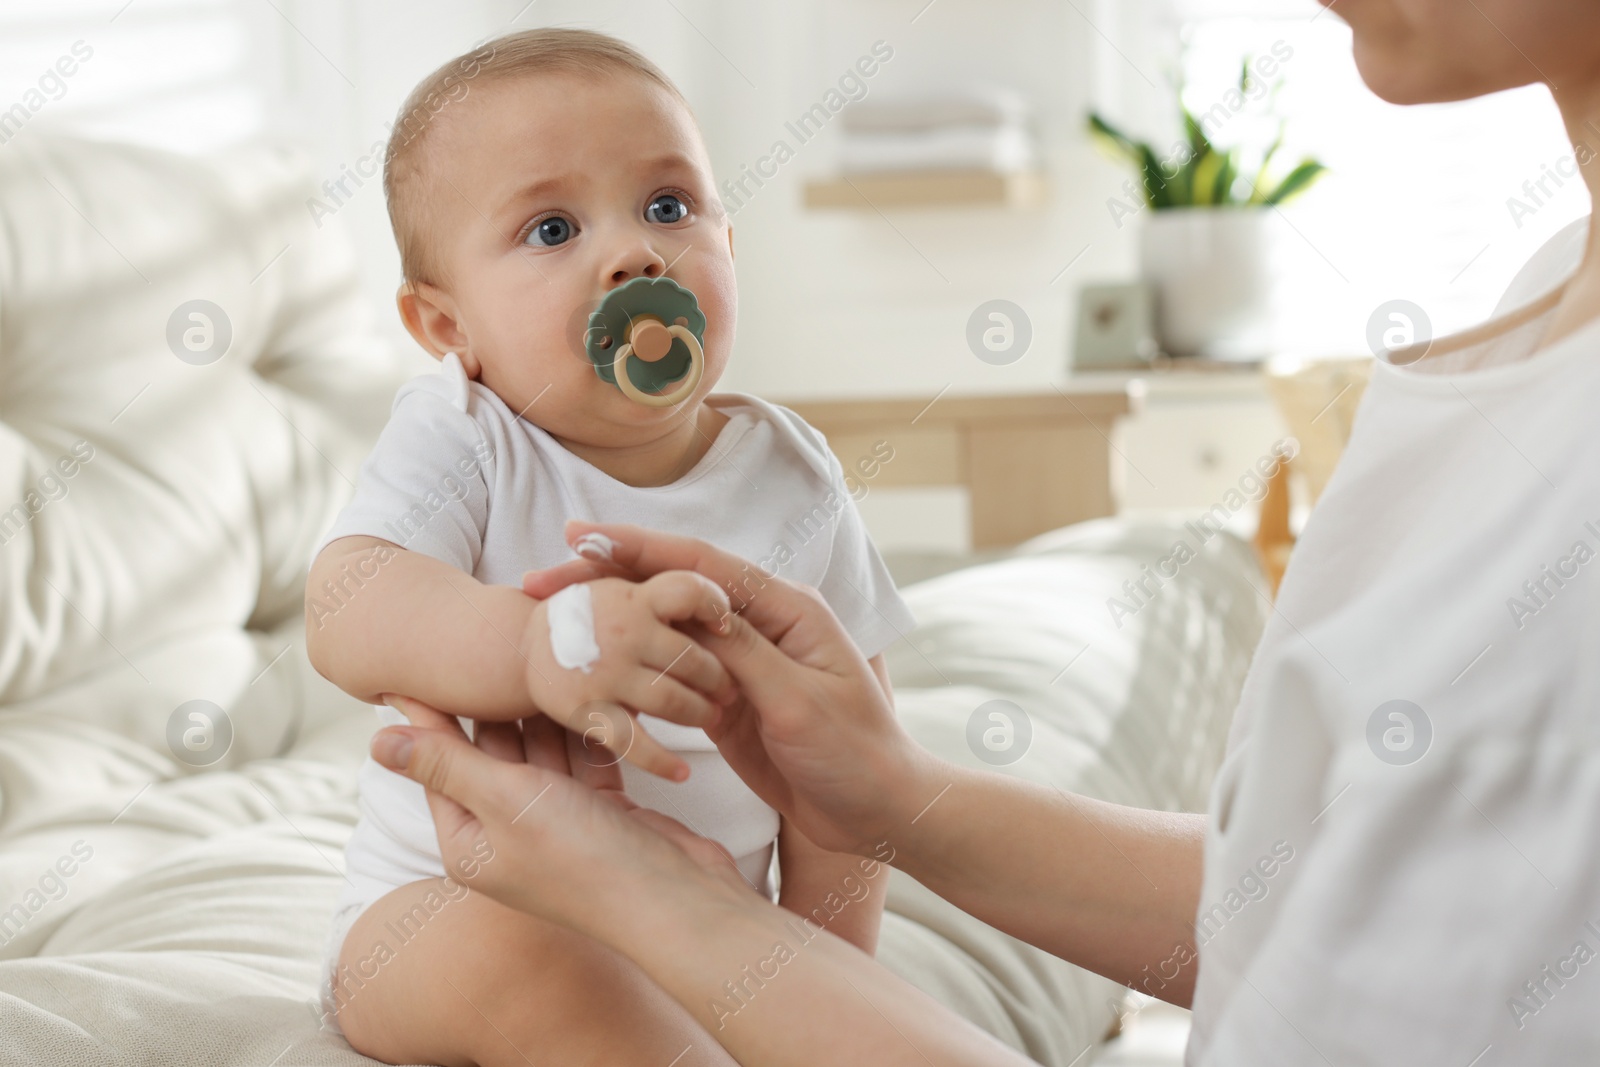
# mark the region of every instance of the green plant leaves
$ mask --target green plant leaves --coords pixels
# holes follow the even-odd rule
[[[1137,163],[1139,158],[1138,146],[1128,137],[1100,117],[1097,113],[1091,112],[1088,117],[1090,134],[1097,144],[1114,156],[1119,157],[1129,162]]]
[[[1263,197],[1262,203],[1268,206],[1278,206],[1286,200],[1303,192],[1328,169],[1321,163],[1311,159],[1306,159],[1293,169],[1274,190]]]
[[[1254,206],[1276,207],[1308,190],[1328,168],[1312,158],[1305,158],[1269,190],[1268,172],[1284,139],[1284,126],[1280,121],[1277,133],[1251,174],[1244,170],[1245,146],[1219,149],[1207,135],[1202,124],[1182,102],[1182,87],[1178,86],[1179,108],[1183,120],[1184,140],[1175,144],[1173,151],[1164,162],[1150,143],[1133,139],[1093,111],[1087,116],[1091,138],[1110,155],[1133,166],[1140,174],[1144,203],[1151,208]],[[1248,56],[1240,69],[1239,92],[1247,92],[1253,76]]]

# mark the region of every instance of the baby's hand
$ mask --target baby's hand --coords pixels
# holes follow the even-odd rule
[[[618,578],[602,578],[569,586],[537,605],[520,643],[530,695],[542,712],[582,738],[589,759],[612,763],[624,757],[643,769],[678,781],[688,776],[688,766],[636,725],[630,712],[643,712],[689,726],[704,726],[716,720],[718,704],[730,702],[737,693],[731,677],[716,658],[673,626],[673,622],[695,620],[720,633],[730,604],[723,590],[705,577],[688,571],[673,571],[636,583]]]

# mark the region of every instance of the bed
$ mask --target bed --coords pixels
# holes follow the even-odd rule
[[[320,950],[342,875],[342,847],[356,820],[355,773],[375,722],[370,710],[321,679],[305,660],[301,601],[309,551],[336,513],[404,375],[360,299],[355,258],[339,226],[305,211],[317,181],[298,153],[256,145],[204,160],[29,132],[0,158],[0,661],[0,1062],[45,1065],[363,1065],[371,1062],[318,1024],[314,992]],[[900,714],[923,744],[950,758],[1117,801],[1181,811],[1202,807],[1244,671],[1268,609],[1261,573],[1247,545],[1221,535],[1136,614],[1114,621],[1106,603],[1182,534],[1175,525],[1096,520],[930,569],[905,589],[918,626],[888,654]],[[1103,1037],[1115,1017],[1121,988],[987,928],[895,874],[879,954],[886,965],[1043,1064],[1068,1067]],[[968,737],[975,714],[995,700],[1022,709],[1031,731],[1025,754],[1003,765]]]

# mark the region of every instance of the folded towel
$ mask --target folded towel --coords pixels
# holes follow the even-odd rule
[[[940,169],[981,169],[1004,173],[1013,173],[1030,168],[1035,158],[1033,139],[1026,129],[1016,124],[996,127],[960,126],[938,128],[917,132],[848,133],[841,140],[841,170],[850,173]]]
[[[864,100],[845,110],[842,116],[844,129],[853,132],[881,132],[926,130],[941,127],[994,127],[1008,125],[1025,125],[1031,115],[1028,101],[1018,92],[1001,86],[978,84],[954,92],[942,91],[937,95],[888,99],[875,98]]]

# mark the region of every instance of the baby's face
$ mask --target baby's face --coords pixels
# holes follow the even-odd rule
[[[511,408],[561,439],[602,447],[647,444],[677,420],[693,415],[726,366],[735,331],[736,299],[730,227],[715,194],[709,161],[692,118],[670,94],[637,77],[541,74],[477,89],[440,127],[432,186],[432,239],[449,278],[443,301],[457,335],[440,347],[460,351],[464,366]],[[597,376],[581,345],[588,314],[611,289],[635,278],[668,276],[693,292],[706,317],[704,377],[686,403],[661,409],[638,404]]]

